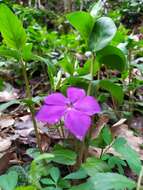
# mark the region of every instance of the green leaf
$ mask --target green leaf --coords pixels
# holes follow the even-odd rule
[[[136,184],[134,181],[122,175],[114,173],[95,173],[89,180],[89,181],[92,185],[92,190],[94,189],[97,190],[112,190],[110,189],[118,190],[131,189],[135,188]]]
[[[60,66],[64,69],[63,70],[71,75],[73,75],[74,70],[74,66],[73,62],[69,56],[66,55],[65,54],[63,59],[59,61]]]
[[[52,179],[53,179],[55,183],[57,183],[60,177],[60,170],[56,167],[52,167],[50,170],[50,174]]]
[[[82,184],[75,186],[74,186],[68,190],[94,190],[92,186],[92,183],[88,182]]]
[[[36,187],[32,186],[20,186],[15,189],[16,190],[36,190]]]
[[[136,151],[132,149],[127,143],[125,139],[120,137],[119,139],[118,137],[113,145],[113,148],[119,153],[120,153],[127,162],[131,169],[137,174],[139,174],[141,169],[141,162],[139,158],[139,156]]]
[[[106,163],[107,162],[105,162],[100,159],[93,157],[89,157],[86,162],[82,164],[82,168],[86,171],[89,176],[93,176],[95,173],[100,172],[105,172],[110,171],[110,169]]]
[[[108,91],[119,104],[122,104],[124,96],[123,90],[122,87],[116,84],[109,80],[101,80],[99,84],[100,84],[100,87]]]
[[[52,179],[48,178],[43,178],[40,180],[42,184],[47,185],[55,185],[55,183]]]
[[[50,162],[50,161],[54,159],[54,155],[50,153],[44,153],[35,158],[33,162],[37,162],[41,160],[45,160],[44,159]]]
[[[20,21],[17,17],[18,16],[14,15],[12,11],[4,4],[0,4],[0,32],[1,32],[4,39],[4,40],[9,47],[19,50],[20,49],[25,45],[26,41],[26,34],[21,22]]]
[[[17,172],[13,171],[11,171],[7,174],[3,175],[0,176],[0,187],[4,190],[14,190],[14,189],[16,186],[18,181],[18,177]]]
[[[23,47],[22,52],[22,56],[25,61],[28,61],[32,59],[33,58],[32,49],[33,44],[27,44]]]
[[[83,38],[87,41],[90,34],[92,30],[94,22],[92,17],[89,13],[82,11],[76,11],[78,12],[74,12],[67,15],[67,18],[72,26],[77,30],[78,30]]]
[[[84,169],[81,169],[75,172],[73,172],[64,177],[64,179],[83,179],[87,177],[87,171],[86,173]]]
[[[54,149],[52,153],[54,156],[53,161],[61,164],[68,165],[74,165],[76,162],[76,153],[68,149],[66,149],[60,146],[56,146],[55,148],[54,146]]]
[[[98,19],[95,23],[89,37],[89,49],[92,51],[98,51],[102,49],[108,45],[110,43],[114,36],[116,32],[116,30],[117,30],[115,25],[112,19],[108,17],[102,17]]]
[[[102,131],[101,135],[102,133],[102,137],[105,143],[108,145],[111,143],[113,138],[112,139],[112,134],[109,128],[110,127],[105,126],[102,130]]]
[[[127,62],[126,58],[124,54],[120,49],[113,46],[108,46],[98,52],[97,53],[97,59],[101,66],[103,64],[107,66],[107,68],[112,69],[116,69],[122,72],[123,71],[125,70],[127,66]]]
[[[19,52],[16,50],[11,49],[6,47],[0,46],[0,56],[4,57],[8,57],[9,59],[9,57],[14,58],[17,60],[21,59],[20,58]]]

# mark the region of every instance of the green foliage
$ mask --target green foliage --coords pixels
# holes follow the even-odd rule
[[[111,69],[115,69],[121,71],[121,72],[125,70],[127,66],[127,62],[126,58],[124,54],[119,48],[112,46],[108,46],[101,50],[102,51],[97,52],[97,58],[99,62],[102,65],[103,64],[108,67],[107,68]]]
[[[101,80],[99,84],[101,88],[105,89],[106,90],[111,93],[112,97],[115,98],[116,101],[120,104],[122,104],[124,96],[123,90],[122,87],[117,84],[114,83],[110,80]]]
[[[117,30],[115,25],[112,19],[108,17],[102,17],[98,19],[95,23],[91,33],[90,32],[89,41],[89,49],[92,51],[98,51],[102,49],[108,45],[111,41],[115,35],[116,31]]]
[[[9,47],[13,48],[18,50],[23,48],[26,42],[26,34],[21,23],[18,19],[8,7],[4,4],[0,4],[0,32],[1,32],[5,42]]]
[[[75,152],[65,148],[61,146],[57,146],[59,145],[55,146],[52,152],[52,153],[54,156],[53,160],[54,162],[66,165],[74,165],[76,162],[76,154]]]
[[[82,12],[77,11],[79,12],[74,12],[67,15],[67,18],[72,25],[73,26],[78,30],[83,38],[87,41],[88,38],[90,33],[91,33],[93,25],[94,24],[92,16],[88,13],[86,12],[80,11]],[[83,22],[78,22],[81,21]]]
[[[17,172],[13,171],[11,171],[7,174],[3,175],[0,176],[0,187],[4,190],[14,190],[17,184],[18,180],[18,176]]]
[[[86,171],[89,176],[92,176],[96,174],[94,173],[101,172],[106,172],[110,171],[110,169],[106,163],[107,162],[105,162],[100,159],[98,159],[94,157],[89,157],[86,162],[82,164],[82,168]]]
[[[124,190],[125,188],[130,189],[134,189],[136,185],[136,183],[132,180],[122,175],[114,173],[96,173],[94,176],[89,179],[89,181],[92,185],[92,189],[101,190],[101,189],[108,190],[114,189],[115,190]]]
[[[139,174],[141,169],[141,162],[139,158],[139,156],[127,143],[125,139],[121,138],[117,138],[113,145],[113,146],[118,153],[120,153],[127,162],[131,169],[137,174]]]
[[[20,186],[15,189],[16,190],[37,190],[36,187],[32,186]]]

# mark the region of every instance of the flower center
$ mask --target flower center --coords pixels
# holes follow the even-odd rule
[[[71,102],[69,102],[65,105],[67,105],[67,109],[69,109],[73,108],[73,103]]]

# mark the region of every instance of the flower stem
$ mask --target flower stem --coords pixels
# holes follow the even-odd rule
[[[90,80],[87,92],[87,95],[91,95],[92,85],[92,83],[94,75],[94,65],[95,59],[95,55],[92,55],[91,67],[90,68],[91,80]]]
[[[40,138],[38,131],[38,127],[35,119],[35,109],[33,104],[30,104],[29,107],[31,114],[31,116],[35,132],[37,143],[39,149],[41,153],[43,152],[41,147]],[[28,77],[27,78],[26,65],[25,63],[22,58],[20,61],[22,68],[22,70],[25,82],[26,90],[26,97],[31,100],[32,100],[32,97],[30,89]]]
[[[88,155],[88,151],[89,145],[88,141],[89,141],[92,131],[92,126],[91,126],[88,133],[87,138],[87,144],[84,139],[83,142],[81,144],[79,152],[79,155],[77,159],[77,165],[78,167],[82,164],[81,163],[85,161]],[[88,86],[87,94],[88,96],[91,95],[92,85],[92,83],[94,75],[94,69],[95,55],[92,54],[92,59],[91,63],[90,68],[91,79]]]

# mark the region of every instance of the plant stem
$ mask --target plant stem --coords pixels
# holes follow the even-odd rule
[[[92,134],[93,129],[93,125],[91,125],[91,126],[88,133],[87,138],[87,143],[84,142],[83,156],[82,160],[83,158],[83,162],[84,160],[85,162],[88,155],[89,141]],[[92,59],[90,71],[91,76],[91,80],[89,84],[87,94],[88,96],[91,95],[92,87],[92,83],[94,76],[94,69],[95,55],[92,54]],[[86,147],[85,145],[86,143]]]
[[[141,186],[141,183],[143,175],[143,166],[142,166],[139,177],[138,178],[137,186],[136,190],[140,190]]]
[[[39,149],[41,153],[43,152],[41,147],[40,138],[38,131],[38,127],[35,119],[35,109],[33,104],[30,104],[29,107],[31,114],[31,116],[35,132],[37,143]],[[30,89],[29,81],[27,75],[26,69],[26,65],[24,61],[21,59],[20,61],[22,68],[22,70],[25,82],[26,92],[26,97],[31,100],[32,100],[32,97]]]
[[[87,95],[91,95],[92,85],[92,83],[94,75],[94,65],[95,57],[96,56],[92,55],[91,67],[90,67],[91,81],[90,80],[89,84],[87,92]]]

